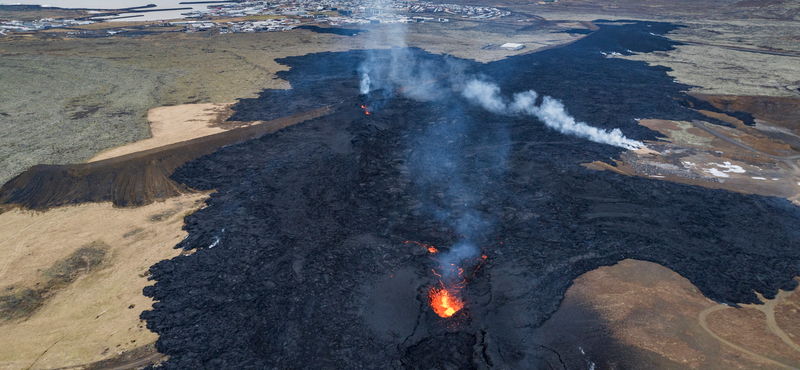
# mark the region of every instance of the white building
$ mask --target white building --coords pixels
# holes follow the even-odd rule
[[[515,51],[520,50],[525,47],[525,45],[516,43],[506,43],[500,46],[501,49]]]

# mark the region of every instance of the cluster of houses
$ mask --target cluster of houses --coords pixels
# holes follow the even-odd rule
[[[219,29],[219,34],[236,33],[241,33],[266,32],[290,30],[300,24],[301,20],[295,19],[282,18],[278,19],[271,19],[256,21],[222,22],[198,21],[190,21],[170,22],[170,25],[177,26],[185,26],[185,32],[190,33],[212,29]]]
[[[44,18],[44,19],[32,21],[18,21],[14,20],[10,21],[0,21],[0,33],[5,31],[16,32],[37,31],[75,26],[85,25],[95,23],[94,21],[85,20],[63,19]]]
[[[319,12],[336,12],[339,16],[339,22],[348,23],[364,23],[357,20],[384,20],[394,22],[401,21],[402,16],[389,17],[390,14],[411,13],[445,13],[473,19],[487,19],[508,16],[510,12],[491,7],[474,6],[453,4],[436,4],[429,2],[390,1],[347,1],[325,0],[283,0],[279,1],[252,1],[215,5],[211,5],[205,10],[197,10],[182,14],[188,18],[223,17],[239,17],[255,15],[276,15],[311,16]]]
[[[184,26],[183,30],[188,33],[206,30],[218,29],[220,33],[284,31],[294,28],[301,23],[326,23],[333,26],[385,23],[406,23],[432,21],[447,22],[447,15],[480,20],[509,16],[510,12],[490,7],[393,0],[273,0],[271,1],[244,1],[209,5],[206,9],[182,13],[184,20],[168,23],[172,25]],[[41,20],[28,22],[12,21],[0,23],[0,34],[11,32],[40,31],[53,28],[77,26],[94,23],[92,20],[60,20],[46,18]],[[219,18],[246,18],[252,16],[261,16],[268,19],[224,22]],[[101,33],[107,36],[120,32],[111,30]],[[430,13],[435,17],[425,17],[422,13]]]
[[[209,5],[207,10],[199,10],[183,13],[187,20],[169,23],[173,25],[184,25],[187,33],[211,29],[219,29],[219,33],[285,31],[293,28],[302,22],[298,19],[310,19],[315,23],[326,23],[333,26],[340,26],[385,23],[448,22],[448,18],[422,16],[420,13],[438,13],[474,19],[487,19],[507,16],[512,13],[495,8],[452,4],[437,4],[426,2],[392,1],[282,0],[278,2],[254,1]],[[273,16],[277,18],[256,21],[220,22],[217,18],[246,17],[249,16]],[[204,19],[216,19],[213,23]]]
[[[460,15],[465,18],[478,19],[487,19],[507,16],[511,14],[511,12],[502,10],[496,8],[453,4],[442,4],[427,2],[423,2],[421,3],[413,3],[408,6],[407,11],[413,13],[419,13],[426,12],[437,13],[439,12]]]

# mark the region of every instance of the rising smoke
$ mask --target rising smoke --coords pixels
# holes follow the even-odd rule
[[[412,75],[414,58],[410,54],[406,42],[407,28],[401,24],[389,24],[370,30],[365,36],[366,59],[359,65],[359,72],[361,77],[360,86],[360,94],[367,95],[374,91],[382,91],[383,97],[388,97],[393,94],[395,85],[409,79],[408,77]],[[389,50],[381,50],[389,47]]]
[[[465,239],[440,256],[442,261],[447,261],[447,266],[458,266],[466,259],[479,255],[479,250],[471,240],[483,233],[487,223],[475,210],[478,200],[482,197],[461,177],[467,173],[466,164],[459,155],[460,147],[446,144],[450,139],[467,136],[472,123],[460,109],[447,110],[447,118],[430,127],[410,149],[412,154],[407,161],[415,182],[421,192],[441,194],[441,202],[425,202],[422,211],[448,225],[460,235],[464,235]],[[378,99],[388,98],[398,93],[417,101],[429,101],[450,97],[452,92],[443,76],[459,75],[465,65],[454,58],[446,58],[443,64],[440,59],[428,59],[420,57],[422,53],[406,45],[407,26],[403,24],[382,24],[365,34],[365,58],[358,67],[360,77],[359,90],[371,108],[381,108]],[[457,274],[456,270],[443,269],[444,279],[453,279]],[[497,162],[506,162],[504,157]],[[427,198],[420,193],[420,198]]]
[[[456,74],[463,68],[463,64],[454,58],[446,58],[443,66],[440,60],[435,61],[429,58],[421,58],[419,52],[413,48],[409,48],[406,42],[407,38],[408,26],[402,23],[387,23],[373,28],[363,34],[366,58],[360,63],[358,70],[360,81],[359,86],[360,94],[372,99],[383,99],[388,98],[399,92],[405,96],[418,101],[429,101],[441,98],[443,94],[450,93],[448,89],[440,83],[442,77]],[[392,9],[387,4],[383,4],[384,14],[392,14]],[[374,4],[375,7],[381,7],[381,4]]]
[[[460,274],[459,266],[460,267],[464,266],[465,262],[479,255],[480,251],[475,244],[470,241],[464,241],[454,245],[446,252],[438,256],[437,259],[440,263],[441,278],[443,284],[453,284],[455,279],[464,278]]]
[[[493,222],[481,209],[481,202],[491,198],[498,189],[480,185],[502,176],[507,166],[510,137],[507,128],[498,123],[489,135],[483,130],[483,137],[474,138],[473,128],[483,123],[473,121],[474,117],[466,113],[453,95],[458,90],[469,101],[497,114],[534,116],[551,128],[563,133],[588,139],[600,143],[631,149],[642,147],[642,143],[625,137],[618,128],[610,131],[593,127],[570,116],[561,102],[548,96],[540,98],[533,90],[515,94],[511,103],[504,100],[497,85],[471,77],[465,77],[466,64],[455,58],[445,58],[445,64],[440,59],[426,58],[424,54],[406,45],[407,27],[403,24],[381,24],[365,34],[365,58],[358,67],[360,92],[372,109],[380,109],[380,99],[387,99],[398,93],[417,101],[439,101],[446,106],[445,116],[432,123],[416,142],[410,143],[407,163],[422,205],[420,211],[447,225],[464,238],[439,256],[444,266],[458,266],[481,253],[478,247]],[[496,150],[464,155],[464,140],[483,141]],[[442,271],[445,276],[453,272],[446,269]]]
[[[360,94],[365,95],[369,94],[370,90],[371,80],[369,76],[369,70],[365,70],[361,72],[362,76],[360,84]]]
[[[642,142],[626,138],[618,128],[608,131],[591,126],[584,122],[578,122],[568,114],[564,106],[560,101],[549,96],[544,96],[540,105],[535,105],[539,95],[532,90],[515,94],[512,102],[506,103],[500,95],[500,89],[496,84],[475,79],[467,83],[462,93],[465,98],[491,112],[498,114],[511,115],[522,114],[535,116],[547,126],[562,133],[588,139],[595,142],[630,149],[637,149],[645,146]]]
[[[420,101],[430,101],[441,97],[449,92],[446,86],[440,85],[441,76],[448,75],[452,84],[463,66],[449,59],[447,66],[436,65],[431,61],[419,59],[407,46],[405,42],[406,28],[402,25],[391,25],[370,33],[365,46],[393,46],[388,50],[367,49],[367,58],[359,65],[360,81],[360,93],[367,96],[376,91],[382,92],[378,98],[387,98],[395,93],[397,87],[404,87],[403,94],[408,97]],[[641,142],[625,137],[618,128],[609,131],[591,126],[584,122],[576,121],[574,117],[570,116],[562,102],[549,96],[542,97],[541,105],[536,104],[539,95],[532,90],[515,94],[512,101],[507,103],[500,95],[500,89],[496,84],[478,79],[473,79],[467,82],[462,92],[463,97],[493,113],[507,115],[527,115],[536,117],[548,127],[562,133],[588,139],[595,142],[620,147],[631,150],[646,146]]]

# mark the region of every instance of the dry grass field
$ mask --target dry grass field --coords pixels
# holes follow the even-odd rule
[[[173,248],[186,234],[182,229],[184,216],[200,208],[207,194],[190,194],[138,208],[114,208],[108,203],[89,204],[52,209],[45,212],[14,210],[0,214],[0,338],[0,369],[43,369],[82,365],[110,358],[154,342],[158,336],[147,330],[138,313],[151,307],[152,300],[142,295],[142,288],[152,283],[147,280],[149,266],[159,261],[177,256],[182,252]]]
[[[624,260],[613,266],[603,267],[580,276],[567,291],[562,306],[580,305],[597,312],[614,339],[633,347],[657,354],[688,369],[773,369],[796,368],[800,365],[800,350],[797,330],[800,320],[797,313],[800,296],[796,291],[782,292],[773,300],[763,305],[745,305],[741,310],[706,299],[687,279],[656,263],[634,260]],[[545,328],[559,322],[545,323]]]

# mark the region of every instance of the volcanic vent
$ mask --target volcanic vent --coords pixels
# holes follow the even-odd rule
[[[432,273],[438,278],[438,284],[430,289],[428,295],[429,304],[437,315],[444,318],[451,317],[466,306],[461,292],[473,278],[488,257],[484,254],[473,258],[475,247],[467,243],[463,243],[455,246],[442,255],[436,247],[424,245],[432,255],[430,258],[438,263],[437,267],[431,269]]]

